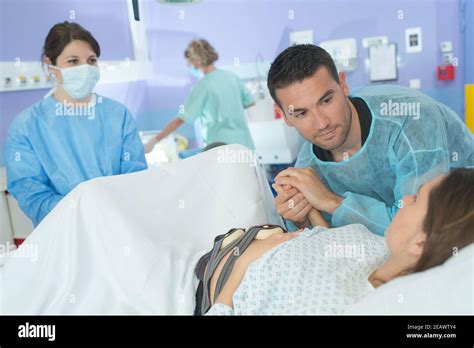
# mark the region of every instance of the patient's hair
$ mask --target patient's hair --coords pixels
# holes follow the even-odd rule
[[[50,30],[45,40],[43,51],[42,58],[47,57],[51,60],[52,64],[56,66],[56,59],[62,52],[67,45],[73,41],[80,40],[88,43],[99,58],[100,54],[100,45],[90,32],[78,24],[66,21],[54,25]]]
[[[474,242],[474,169],[460,168],[454,170],[443,179],[438,186],[433,189],[430,193],[427,214],[424,220],[423,229],[427,236],[422,255],[416,264],[408,273],[420,272],[442,264],[453,255],[453,253]]]
[[[203,66],[208,66],[217,61],[219,57],[218,54],[214,48],[208,41],[203,39],[198,39],[200,40],[195,40],[191,41],[186,49],[184,54],[186,59],[196,59],[200,61]]]
[[[339,83],[339,78],[336,66],[332,58],[329,53],[319,46],[308,44],[302,44],[289,47],[279,54],[271,65],[268,75],[267,84],[269,91],[274,101],[282,108],[276,96],[276,89],[284,88],[313,76],[320,67],[325,67],[335,81]]]

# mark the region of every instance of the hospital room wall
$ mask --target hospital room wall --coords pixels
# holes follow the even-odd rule
[[[461,4],[463,13],[464,37],[465,46],[464,49],[465,62],[471,62],[466,67],[464,71],[465,80],[466,116],[466,124],[474,134],[474,1],[470,0],[462,0]]]
[[[464,16],[464,26],[465,24],[464,34],[465,48],[464,46],[465,60],[466,62],[470,62],[470,64],[466,64],[464,71],[465,75],[465,84],[474,84],[474,1],[470,0],[463,0],[462,5]]]
[[[359,58],[358,69],[347,76],[351,88],[369,83],[364,67],[364,60],[367,56],[366,49],[362,48],[361,39],[368,36],[387,35],[390,42],[397,42],[401,58],[398,84],[408,85],[409,79],[417,78],[421,80],[422,90],[447,104],[464,117],[463,82],[463,52],[460,31],[460,0],[385,0],[382,8],[379,0],[359,0],[356,4],[350,0],[293,1],[289,0],[228,0],[224,1],[206,0],[196,5],[180,7],[160,5],[154,0],[142,0],[142,17],[146,24],[149,50],[153,65],[153,73],[148,81],[98,85],[97,92],[120,101],[129,107],[136,117],[138,128],[142,130],[159,129],[177,112],[191,86],[195,81],[188,73],[183,55],[184,49],[190,40],[200,37],[207,38],[220,53],[219,66],[231,65],[238,57],[241,63],[253,63],[259,54],[266,60],[272,60],[282,50],[288,46],[288,33],[294,30],[313,30],[315,43],[325,40],[353,37],[358,41]],[[126,2],[119,0],[48,0],[39,2],[34,0],[1,0],[0,60],[11,60],[19,56],[27,60],[35,60],[39,58],[44,37],[53,23],[69,19],[71,9],[75,11],[75,20],[91,30],[101,44],[102,50],[101,59],[107,60],[128,58],[133,55],[128,28]],[[0,165],[4,164],[4,144],[8,127],[16,114],[43,97],[45,90],[0,93]],[[436,81],[436,66],[442,61],[438,43],[445,40],[453,41],[454,54],[460,61],[457,78],[450,82]],[[404,29],[416,26],[423,27],[423,49],[421,53],[405,54]],[[193,129],[189,126],[183,130],[188,137],[193,138]],[[396,17],[400,10],[405,14],[403,20]],[[19,18],[29,25],[18,26]],[[295,18],[288,18],[291,10]]]
[[[207,38],[216,48],[220,55],[218,65],[224,66],[233,64],[235,58],[239,58],[240,63],[254,62],[259,53],[266,60],[272,60],[282,50],[288,46],[288,33],[294,30],[313,30],[315,43],[325,40],[353,37],[358,41],[359,60],[357,70],[347,75],[351,88],[368,84],[369,80],[364,68],[364,61],[368,55],[367,49],[362,47],[362,38],[387,34],[389,41],[397,43],[401,60],[398,81],[392,82],[408,86],[410,79],[421,79],[421,90],[453,108],[464,119],[463,81],[462,72],[463,67],[462,44],[460,32],[460,0],[385,0],[382,7],[379,0],[359,0],[355,2],[350,0],[292,1],[257,1],[246,0],[224,1],[208,0],[196,5],[186,7],[158,6],[155,1],[146,1],[144,15],[152,58],[155,66],[154,85],[149,87],[152,95],[169,95],[160,79],[172,81],[189,78],[183,59],[183,50],[191,39],[201,37]],[[442,41],[452,41],[454,49],[454,56],[459,60],[458,75],[454,81],[437,81],[435,68],[443,61],[439,46]],[[421,26],[423,30],[423,51],[419,53],[405,54],[405,28]],[[177,109],[177,105],[183,102],[187,91],[186,87],[170,98],[156,98],[150,101],[153,109]],[[398,18],[399,11],[403,11],[403,19]],[[291,10],[294,18],[288,18]]]

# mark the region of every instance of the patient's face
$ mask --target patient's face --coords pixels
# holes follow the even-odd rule
[[[401,255],[409,253],[412,256],[420,256],[423,249],[424,240],[426,239],[426,234],[423,230],[423,223],[428,210],[429,196],[430,192],[438,185],[444,176],[439,176],[419,187],[418,191],[416,195],[411,195],[403,197],[403,207],[397,213],[385,233],[387,244],[392,253]]]

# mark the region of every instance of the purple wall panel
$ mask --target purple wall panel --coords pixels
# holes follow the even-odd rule
[[[236,57],[243,63],[254,62],[259,53],[266,60],[271,60],[282,50],[288,46],[288,35],[289,31],[313,29],[315,43],[325,40],[353,37],[358,40],[359,60],[358,70],[347,74],[350,87],[357,87],[369,83],[364,67],[368,52],[362,46],[362,38],[370,36],[387,35],[390,42],[396,42],[401,59],[398,84],[408,85],[409,79],[421,78],[422,90],[442,100],[463,116],[463,88],[462,73],[463,67],[460,28],[459,0],[214,0],[202,0],[200,4],[189,6],[169,6],[160,4],[154,0],[142,0],[142,18],[146,26],[150,57],[153,63],[153,73],[148,81],[127,83],[98,85],[97,92],[126,104],[135,115],[139,129],[156,129],[161,127],[177,112],[194,80],[188,73],[183,52],[190,40],[201,37],[208,39],[216,48],[220,55],[218,65],[230,65]],[[71,10],[76,10],[76,20],[92,31],[99,41],[103,49],[102,59],[120,59],[133,56],[127,19],[127,9],[125,0],[0,0],[1,32],[0,58],[5,61],[24,56],[27,60],[39,59],[42,41],[52,24],[67,19]],[[6,129],[16,114],[42,97],[46,91],[0,92],[0,166],[3,162],[3,145]],[[440,41],[452,40],[455,56],[459,59],[458,76],[453,82],[441,82],[436,79],[436,66],[441,62]],[[423,30],[423,53],[405,54],[405,28],[421,26]],[[192,138],[192,131],[189,126],[184,132]],[[294,19],[289,19],[289,11],[293,11]],[[17,25],[22,18],[27,25]],[[403,11],[403,19],[399,18],[399,11]]]

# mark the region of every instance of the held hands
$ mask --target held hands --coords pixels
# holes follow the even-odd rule
[[[278,214],[286,220],[292,221],[300,228],[309,226],[308,215],[312,208],[312,207],[299,190],[289,185],[279,185],[275,183],[272,186],[276,191],[278,195],[274,200],[274,204]]]
[[[300,192],[295,194],[294,195],[296,199],[299,194],[303,196],[301,199],[317,210],[326,212],[332,215],[339,206],[343,199],[332,192],[327,188],[312,168],[289,168],[279,173],[275,179],[275,184],[274,188],[279,187],[292,187],[291,192],[294,193],[293,189]],[[296,220],[292,220],[291,217],[286,218],[285,216],[293,216],[281,207],[282,196],[277,203],[278,195],[275,200],[275,204],[277,207],[277,212],[284,218],[297,222]],[[312,210],[305,205],[300,215],[294,214],[301,218],[302,214],[306,213],[306,216]],[[280,209],[278,204],[280,204]]]

